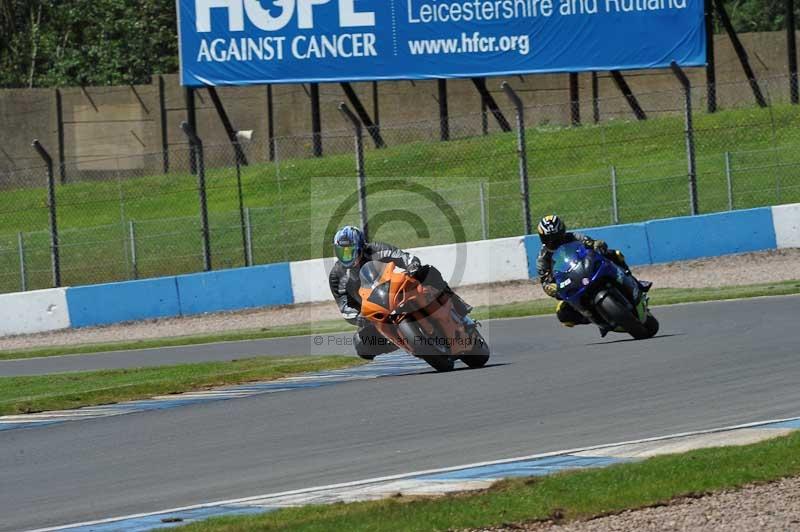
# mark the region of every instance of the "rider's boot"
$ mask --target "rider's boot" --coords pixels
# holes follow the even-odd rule
[[[449,293],[454,309],[462,316],[466,317],[473,309],[473,307],[467,303],[457,294],[450,289]]]
[[[467,303],[459,296],[450,289],[449,294],[453,307],[456,312],[461,318],[466,330],[471,333],[477,326],[478,322],[469,317],[469,313],[473,310],[473,307]]]

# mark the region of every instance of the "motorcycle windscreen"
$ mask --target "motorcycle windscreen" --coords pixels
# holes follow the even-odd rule
[[[393,263],[386,263],[378,261],[370,261],[362,266],[359,274],[361,287],[374,287],[380,280],[386,268],[390,266],[394,268]]]
[[[368,298],[368,301],[388,311],[390,310],[390,303],[389,298],[391,281],[387,281],[374,287]]]
[[[569,288],[573,291],[579,289],[586,284],[585,280],[591,278],[593,263],[591,255],[588,249],[578,241],[565,244],[559,247],[554,253],[552,258],[553,264],[553,274],[556,282],[560,290]]]

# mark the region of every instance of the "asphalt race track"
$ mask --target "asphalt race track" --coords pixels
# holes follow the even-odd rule
[[[561,328],[552,317],[492,321],[485,325],[494,353],[490,368],[392,377],[115,417],[0,432],[0,531],[30,529],[346,481],[735,424],[800,415],[800,296],[664,307],[655,311],[663,326],[659,337],[638,343],[613,334],[603,341],[594,327]],[[0,375],[238,358],[249,355],[281,354],[338,349],[317,346],[308,338],[286,339],[0,363]]]

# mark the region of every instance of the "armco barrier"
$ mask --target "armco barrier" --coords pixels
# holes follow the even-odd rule
[[[795,204],[772,207],[773,222],[776,238],[777,248],[800,247],[800,204]]]
[[[660,263],[731,254],[772,249],[776,249],[776,238],[771,208],[753,209],[689,217],[674,218],[652,221],[645,224],[649,240],[652,262]]]
[[[293,300],[290,267],[287,262],[262,266],[176,276],[181,315],[189,315],[260,307],[293,304]]]
[[[70,321],[65,288],[57,288],[30,292],[6,294],[0,295],[0,336],[37,333],[62,329],[70,327]]]
[[[179,316],[181,311],[175,277],[169,277],[135,281],[68,288],[66,296],[69,309],[69,314],[72,327],[81,327],[103,325],[138,320]]]

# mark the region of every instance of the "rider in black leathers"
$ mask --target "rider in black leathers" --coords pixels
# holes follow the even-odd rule
[[[426,285],[449,294],[457,312],[466,317],[473,308],[456,295],[435,267],[421,264],[418,257],[388,244],[376,242],[365,242],[360,230],[349,225],[338,231],[334,240],[334,246],[338,259],[329,274],[329,283],[332,295],[344,319],[350,323],[358,326],[358,330],[354,336],[354,343],[357,354],[362,358],[371,359],[378,355],[396,350],[398,348],[382,336],[371,323],[360,317],[361,302],[358,292],[360,285],[359,270],[362,265],[370,261],[391,262],[402,268]],[[467,317],[464,322],[472,322]]]

